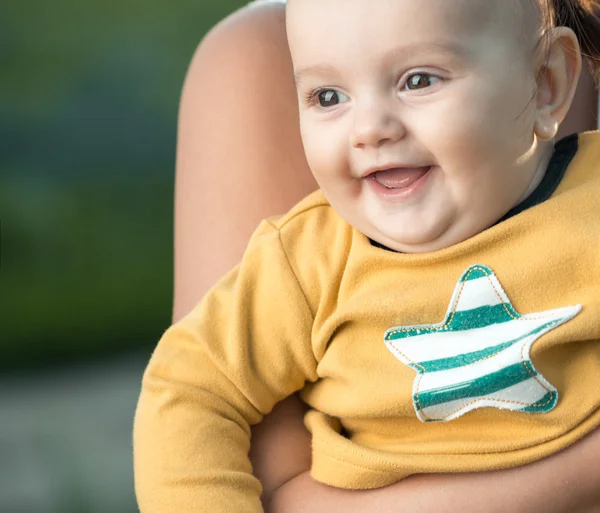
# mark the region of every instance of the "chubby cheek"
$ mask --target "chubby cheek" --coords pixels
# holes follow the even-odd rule
[[[439,107],[437,114],[429,117],[429,121],[422,128],[421,133],[435,143],[435,155],[440,166],[449,172],[461,174],[472,174],[479,170],[485,174],[485,170],[492,171],[500,167],[510,165],[530,146],[532,130],[531,114],[519,106],[515,108],[515,102],[507,103],[507,95],[502,94],[501,89],[490,90],[473,84],[458,95]],[[468,178],[475,183],[479,181],[477,176],[463,177]]]
[[[351,178],[349,166],[347,139],[344,139],[343,134],[339,127],[326,124],[322,127],[317,124],[301,123],[301,133],[305,152],[308,163],[315,178],[322,188],[329,187],[333,184],[338,183],[342,180]]]
[[[473,141],[481,151],[488,151],[493,158],[504,164],[512,163],[530,148],[533,135],[534,105],[528,92],[530,88],[524,79],[507,80],[505,76],[495,82],[487,81],[485,85],[478,88],[473,87],[473,104],[474,108],[466,119],[473,134]]]

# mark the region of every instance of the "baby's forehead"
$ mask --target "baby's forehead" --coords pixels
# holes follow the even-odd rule
[[[287,11],[288,23],[293,27],[308,29],[308,33],[317,24],[324,21],[331,26],[337,25],[336,20],[348,19],[344,15],[355,11],[357,20],[361,20],[365,25],[370,23],[375,12],[386,13],[386,20],[392,23],[397,19],[419,21],[425,18],[437,21],[439,27],[449,31],[484,30],[491,28],[499,28],[506,33],[507,37],[511,37],[516,29],[522,35],[524,30],[532,30],[531,22],[539,20],[540,0],[374,0],[312,0],[287,0]]]
[[[536,0],[325,0],[288,0],[287,14],[288,36],[294,64],[302,67],[311,66],[316,58],[326,64],[334,62],[347,67],[355,66],[358,62],[351,57],[382,56],[395,47],[415,47],[420,44],[462,46],[469,51],[477,52],[483,40],[492,45],[510,48],[522,53],[527,46],[526,41],[534,38],[536,31],[530,24]]]

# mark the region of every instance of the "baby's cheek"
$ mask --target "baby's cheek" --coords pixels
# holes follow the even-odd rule
[[[309,165],[314,175],[318,175],[326,170],[326,166],[324,165],[327,161],[329,152],[327,142],[324,140],[314,136],[314,134],[309,134],[305,131],[303,134],[303,142],[305,154]]]
[[[339,137],[335,137],[333,131],[319,130],[306,135],[303,138],[306,157],[310,167],[317,180],[324,179],[341,178],[348,175],[349,171],[347,144],[343,144]]]
[[[454,121],[432,126],[428,131],[431,137],[432,151],[439,165],[443,166],[460,167],[470,167],[497,148],[498,140],[498,133],[496,127],[471,113],[464,112],[456,115]]]

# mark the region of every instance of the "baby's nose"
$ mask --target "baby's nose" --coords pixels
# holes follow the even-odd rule
[[[352,147],[360,149],[368,147],[381,147],[383,144],[396,142],[402,139],[406,134],[406,127],[398,115],[386,105],[372,105],[355,109],[354,122],[350,143]]]

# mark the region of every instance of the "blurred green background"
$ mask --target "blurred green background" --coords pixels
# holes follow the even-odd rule
[[[212,25],[245,2],[229,0],[119,1],[22,0],[2,3],[0,21],[0,198],[2,266],[0,313],[0,508],[3,513],[87,513],[103,511],[136,512],[131,473],[131,423],[142,369],[159,337],[170,322],[172,295],[172,220],[177,108],[184,75],[196,46]]]

